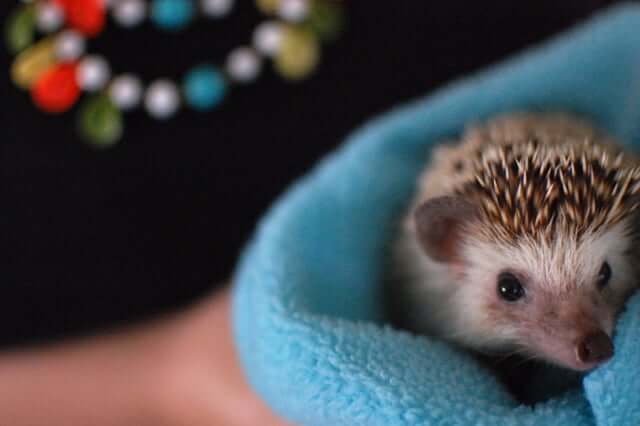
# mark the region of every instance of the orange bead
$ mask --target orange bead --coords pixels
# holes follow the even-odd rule
[[[66,18],[67,25],[71,28],[75,29],[89,37],[95,36],[101,32],[105,24],[106,17],[105,14],[104,0],[54,0],[64,10]]]
[[[53,113],[61,113],[69,109],[77,100],[80,95],[80,88],[76,79],[77,63],[61,63],[52,67],[43,73],[36,81],[31,88],[31,94],[33,101],[38,107],[46,112]]]

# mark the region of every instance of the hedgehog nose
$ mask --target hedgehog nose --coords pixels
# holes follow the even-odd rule
[[[579,362],[587,364],[596,364],[604,361],[612,357],[614,349],[612,342],[608,335],[602,331],[597,331],[583,337],[578,343],[576,347],[576,354]]]

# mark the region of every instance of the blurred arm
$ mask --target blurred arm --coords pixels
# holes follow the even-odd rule
[[[95,426],[150,425],[204,426],[209,425],[283,425],[256,396],[245,382],[234,351],[229,318],[229,293],[225,292],[211,296],[183,312],[157,321],[116,333],[51,346],[0,353],[0,425],[24,426],[91,425]]]

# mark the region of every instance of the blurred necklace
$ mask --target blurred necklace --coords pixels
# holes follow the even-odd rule
[[[90,94],[78,110],[80,133],[84,140],[96,147],[109,147],[118,142],[123,132],[122,112],[131,110],[142,105],[149,115],[157,119],[169,119],[183,107],[205,112],[218,107],[234,86],[245,85],[255,81],[261,73],[265,59],[271,59],[276,72],[287,80],[300,80],[309,76],[317,66],[320,54],[320,42],[336,38],[342,23],[342,6],[335,0],[256,0],[257,8],[270,17],[254,29],[250,43],[231,49],[222,65],[206,63],[198,65],[187,71],[179,83],[163,76],[145,85],[135,73],[112,74],[108,60],[103,56],[85,53],[87,40],[100,34],[106,24],[108,13],[117,25],[128,28],[139,26],[148,18],[155,27],[161,30],[175,32],[185,29],[198,17],[214,20],[225,18],[233,10],[234,0],[69,0],[33,0],[19,6],[7,20],[6,37],[9,50],[17,55],[10,73],[16,86],[29,91],[36,106],[47,113],[56,114],[65,112],[75,105],[83,91]],[[37,32],[44,36],[36,41]]]

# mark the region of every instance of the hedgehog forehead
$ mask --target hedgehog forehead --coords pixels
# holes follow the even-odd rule
[[[577,240],[573,234],[560,232],[552,239],[537,239],[525,236],[515,243],[495,243],[482,238],[470,238],[465,246],[465,254],[471,268],[481,275],[494,277],[504,271],[510,271],[524,278],[529,286],[541,287],[551,294],[562,295],[575,289],[593,284],[604,261],[608,262],[618,270],[623,272],[631,267],[624,264],[624,254],[632,242],[628,230],[629,225],[626,220],[609,228],[587,234]]]
[[[476,202],[484,212],[487,236],[497,241],[511,242],[525,236],[536,238],[541,236],[550,239],[560,231],[565,231],[579,238],[583,235],[607,228],[619,222],[638,207],[638,197],[632,197],[640,192],[640,169],[636,166],[630,166],[624,161],[622,152],[587,141],[581,144],[542,145],[535,141],[488,146],[478,150],[473,165],[473,177],[454,190],[457,194]]]
[[[567,233],[559,232],[552,240],[540,239],[523,239],[515,250],[512,262],[514,269],[524,271],[529,276],[529,285],[535,285],[541,287],[554,294],[561,294],[591,282],[597,273],[610,239],[607,231],[601,231],[578,240],[574,236]]]

